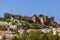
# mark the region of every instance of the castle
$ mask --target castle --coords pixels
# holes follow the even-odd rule
[[[26,21],[30,23],[37,22],[35,23],[39,23],[43,25],[44,24],[51,26],[55,26],[54,23],[55,22],[57,24],[54,20],[54,17],[52,17],[48,18],[48,16],[44,16],[43,14],[38,15],[40,16],[35,15],[31,16],[32,17],[27,16],[15,15],[10,14],[8,13],[4,13],[4,18],[11,18],[9,19],[13,18],[18,20],[22,20]]]

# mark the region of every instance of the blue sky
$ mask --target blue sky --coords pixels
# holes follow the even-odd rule
[[[59,24],[60,22],[60,0],[0,0],[0,16],[2,17],[4,14],[4,12],[8,12],[12,14],[24,15],[22,16],[26,15],[24,16],[31,16],[35,14],[40,15],[38,14],[43,14],[49,16],[49,17],[54,16],[55,18],[55,22],[56,20]]]

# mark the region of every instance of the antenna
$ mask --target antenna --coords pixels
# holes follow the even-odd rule
[[[10,13],[12,13],[12,10],[10,10]]]

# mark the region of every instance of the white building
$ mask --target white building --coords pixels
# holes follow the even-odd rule
[[[22,29],[18,30],[19,33],[21,34],[25,31]]]
[[[9,22],[9,26],[12,25],[12,22]]]
[[[44,33],[49,33],[51,30],[52,29],[39,29]]]
[[[0,20],[0,26],[7,25],[9,24],[6,22],[1,22]]]
[[[14,19],[15,18],[11,17],[11,21],[14,21]]]
[[[0,35],[0,40],[2,39],[2,35]]]
[[[17,30],[17,25],[10,25],[10,28],[14,29],[12,30]]]
[[[52,28],[53,34],[54,35],[55,35],[57,31],[56,28]]]

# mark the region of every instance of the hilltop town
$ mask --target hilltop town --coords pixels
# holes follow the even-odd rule
[[[17,34],[21,34],[25,31],[27,31],[29,33],[31,31],[36,31],[40,30],[44,33],[46,33],[52,31],[53,31],[53,34],[57,34],[55,33],[58,32],[60,33],[60,26],[54,19],[54,17],[50,17],[49,19],[49,17],[42,14],[38,15],[39,16],[35,15],[31,16],[32,17],[27,16],[15,15],[7,13],[4,13],[4,17],[1,18],[0,16],[0,39],[2,39],[2,35],[4,35],[6,38],[6,40],[12,40],[12,37],[15,36],[18,38],[19,38]]]

